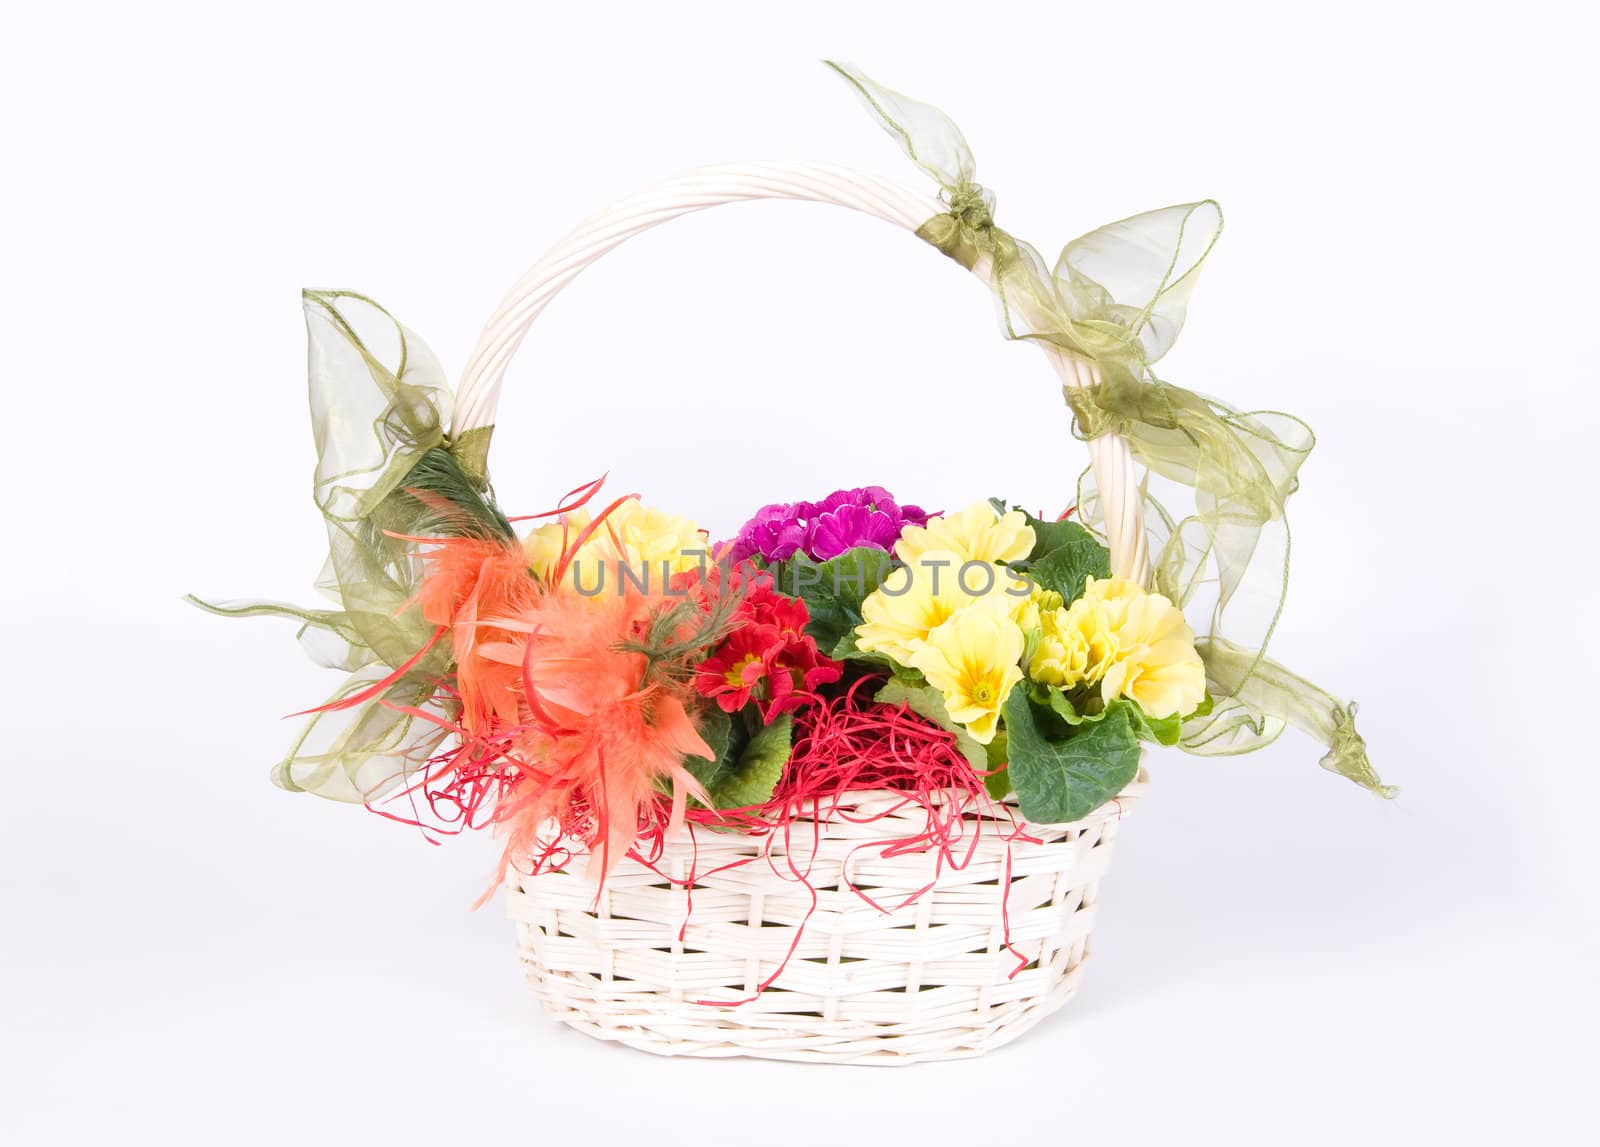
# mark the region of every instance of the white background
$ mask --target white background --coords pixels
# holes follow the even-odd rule
[[[33,5],[11,12],[0,48],[0,247],[8,500],[1,617],[9,733],[0,825],[0,1140],[9,1143],[1032,1143],[1593,1143],[1596,944],[1595,220],[1594,27],[1582,4],[1059,4],[922,4],[897,15],[850,5],[352,5],[282,1],[267,5]],[[1005,225],[1050,253],[1071,236],[1140,209],[1216,195],[1230,220],[1164,374],[1201,391],[1302,414],[1322,437],[1295,502],[1296,575],[1278,655],[1358,700],[1375,761],[1405,793],[1388,806],[1319,769],[1304,739],[1238,760],[1157,759],[1153,792],[1123,833],[1084,993],[1032,1036],[983,1060],[893,1071],[654,1059],[556,1029],[523,994],[499,904],[470,915],[495,851],[481,838],[435,848],[376,816],[271,789],[265,774],[292,731],[278,716],[319,701],[331,685],[274,623],[221,623],[180,605],[181,593],[308,600],[324,540],[311,502],[300,286],[359,288],[388,305],[457,370],[502,290],[570,225],[611,198],[690,165],[757,158],[816,158],[919,179],[817,59],[827,53],[944,108],[965,128]],[[543,319],[512,371],[493,463],[502,501],[530,513],[596,473],[725,533],[756,505],[871,481],[933,506],[990,495],[1062,506],[1083,458],[1040,356],[999,340],[985,292],[935,253],[878,222],[817,206],[760,203],[702,215],[639,239],[585,276]]]

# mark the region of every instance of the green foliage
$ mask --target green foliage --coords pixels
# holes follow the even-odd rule
[[[729,714],[716,707],[707,707],[700,712],[697,727],[701,736],[713,753],[712,760],[691,756],[686,759],[685,765],[703,784],[716,767],[729,758],[734,739],[734,723]]]
[[[1034,547],[1028,556],[1028,561],[1036,562],[1067,545],[1082,545],[1085,541],[1098,545],[1087,529],[1078,522],[1069,520],[1053,521],[1036,518],[1023,510],[1027,525],[1033,529],[1036,539]]]
[[[987,750],[950,717],[939,691],[928,685],[910,682],[900,678],[890,678],[877,693],[874,698],[877,702],[894,705],[903,705],[918,716],[953,735],[959,750],[972,766],[975,772],[981,774],[990,768]]]
[[[1137,702],[1127,698],[1119,698],[1107,705],[1101,704],[1096,687],[1081,687],[1068,693],[1055,686],[1031,683],[1026,687],[1037,718],[1048,734],[1058,736],[1070,735],[1070,729],[1104,719],[1109,712],[1125,710],[1130,725],[1139,740],[1171,747],[1180,741],[1183,722],[1191,717],[1207,715],[1211,709],[1209,694],[1193,714],[1151,718]]]
[[[422,454],[396,490],[375,515],[383,526],[419,536],[450,536],[510,540],[515,536],[511,525],[495,505],[486,489],[482,491],[449,449],[435,446]]]
[[[1066,735],[1053,735],[1052,718],[1060,719],[1058,713],[1037,710],[1027,688],[1019,685],[1008,697],[1003,712],[1007,736],[1008,771],[1024,817],[1037,823],[1061,823],[1080,819],[1116,795],[1136,777],[1141,753],[1127,702],[1113,701],[1094,719],[1072,726],[1062,722]]]
[[[1181,736],[1182,717],[1176,714],[1160,719],[1149,717],[1136,702],[1125,701],[1135,734],[1139,739],[1170,747],[1177,744]]]
[[[1097,541],[1081,525],[1071,522],[1042,523],[1030,521],[1039,534],[1028,568],[1029,576],[1044,588],[1061,594],[1064,605],[1069,605],[1083,595],[1087,576],[1105,579],[1111,576],[1109,551]]]
[[[1002,800],[1012,792],[1012,782],[1008,767],[1008,738],[1004,729],[1000,729],[986,748],[986,761],[989,772],[984,781],[987,790],[993,799]]]
[[[1069,736],[1071,728],[1102,719],[1106,710],[1096,689],[1092,687],[1079,687],[1068,693],[1056,686],[1030,683],[1028,687],[1030,698],[1036,708],[1036,715],[1050,736]]]
[[[792,752],[792,715],[784,714],[762,726],[756,717],[754,730],[743,714],[732,718],[718,708],[703,714],[700,732],[717,755],[715,762],[692,757],[685,759],[685,766],[705,787],[714,809],[736,809],[764,804],[771,796],[782,775]]]
[[[727,593],[716,596],[709,611],[687,598],[661,606],[652,614],[639,639],[620,641],[613,648],[619,651],[641,654],[647,660],[642,680],[645,685],[663,679],[686,681],[692,679],[696,671],[696,664],[708,650],[728,637],[738,625],[737,611],[743,596],[742,590],[738,593]]]
[[[1068,736],[1076,727],[1103,720],[1109,713],[1125,710],[1131,728],[1139,740],[1170,747],[1180,742],[1182,723],[1190,716],[1205,715],[1210,709],[1209,697],[1192,715],[1172,715],[1162,718],[1151,718],[1137,702],[1127,698],[1119,698],[1105,706],[1093,688],[1080,688],[1068,693],[1057,687],[1031,683],[1026,689],[1035,708],[1035,717],[1049,736]]]
[[[868,547],[858,547],[826,562],[815,562],[799,554],[772,567],[775,588],[779,592],[803,599],[811,616],[806,631],[816,642],[820,650],[835,651],[833,657],[858,655],[854,648],[854,629],[862,623],[861,603],[876,588],[892,567],[892,557],[883,551]]]
[[[760,728],[752,735],[739,757],[737,766],[718,787],[716,798],[722,807],[743,807],[762,804],[769,800],[782,775],[792,753],[793,714],[784,713]]]

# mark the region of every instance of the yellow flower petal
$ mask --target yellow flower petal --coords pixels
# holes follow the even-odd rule
[[[1024,583],[1002,567],[965,560],[950,550],[931,550],[920,554],[917,560],[892,570],[862,604],[864,623],[857,627],[857,646],[864,651],[881,652],[902,665],[911,665],[913,655],[922,647],[931,632],[962,611],[977,609],[1010,614],[1019,599],[1010,592]]]
[[[1204,664],[1194,646],[1194,635],[1181,611],[1162,595],[1150,593],[1129,602],[1118,629],[1118,654],[1102,680],[1102,695],[1108,700],[1118,696],[1132,698],[1152,719],[1190,714],[1202,703],[1206,688]]]
[[[1059,686],[1065,690],[1086,681],[1089,662],[1089,643],[1081,627],[1071,625],[1068,609],[1058,608],[1040,614],[1040,638],[1028,666],[1028,674],[1031,679],[1044,684]]]
[[[535,528],[523,540],[523,547],[530,566],[541,579],[546,579],[559,561],[565,546],[569,546],[588,525],[592,519],[588,511],[581,508]]]
[[[603,563],[611,567],[608,584],[619,572],[613,563],[626,562],[636,583],[649,571],[650,585],[655,588],[662,576],[664,561],[670,574],[698,567],[709,549],[706,536],[690,519],[645,506],[632,497],[618,504],[574,556],[574,560],[586,568],[583,577],[586,585],[596,582],[595,567]],[[593,519],[587,509],[580,508],[560,519],[532,529],[522,543],[531,567],[541,578],[547,578],[559,560],[564,546],[570,546]]]
[[[914,563],[925,553],[936,550],[953,552],[963,561],[1002,563],[1023,560],[1031,552],[1035,543],[1035,533],[1018,510],[999,515],[989,502],[978,502],[959,512],[930,519],[926,527],[906,526],[895,548],[895,555],[908,564]]]
[[[1153,719],[1188,714],[1200,705],[1206,691],[1204,665],[1194,647],[1194,636],[1181,611],[1162,595],[1147,592],[1129,580],[1089,578],[1083,594],[1070,607],[1040,614],[1040,638],[1029,661],[1028,674],[1032,680],[1066,689],[1098,683],[1105,702],[1122,697],[1134,699]]]
[[[933,631],[912,658],[912,665],[924,674],[929,684],[940,691],[951,719],[960,724],[980,743],[989,744],[995,734],[1001,709],[1008,694],[1023,676],[1018,664],[1024,648],[1024,634],[1006,612],[995,609],[963,609]]]

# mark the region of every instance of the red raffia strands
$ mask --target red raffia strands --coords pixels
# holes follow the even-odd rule
[[[763,860],[776,875],[806,888],[812,902],[782,961],[755,989],[759,995],[784,972],[819,901],[809,875],[822,838],[822,823],[835,817],[860,824],[873,824],[913,807],[924,813],[922,830],[863,843],[850,853],[868,852],[884,857],[926,853],[933,859],[929,882],[893,904],[882,904],[845,877],[847,890],[885,915],[905,909],[931,890],[946,867],[958,871],[969,865],[984,831],[1000,832],[1007,843],[1002,904],[1004,945],[1018,961],[1012,977],[1028,965],[1028,958],[1011,946],[1007,906],[1013,842],[1041,843],[1012,818],[1009,808],[989,797],[981,777],[957,748],[954,737],[903,707],[870,700],[882,680],[870,677],[856,680],[842,696],[816,699],[796,715],[794,748],[786,772],[770,800],[761,806],[734,810],[690,810],[690,826],[732,827],[748,835],[768,837],[763,854],[706,872],[691,871],[681,883],[692,897],[692,885],[714,872]],[[642,827],[639,844],[630,856],[664,878],[672,879],[656,867],[667,843],[660,817]],[[903,797],[874,812],[860,812],[850,796],[866,791],[900,793]],[[713,1006],[737,1006],[754,999],[698,1002]],[[682,940],[692,912],[692,898],[678,937]]]

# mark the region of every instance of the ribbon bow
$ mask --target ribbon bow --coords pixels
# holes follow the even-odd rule
[[[450,669],[450,650],[416,607],[424,570],[413,537],[447,529],[509,538],[512,529],[489,504],[480,521],[463,521],[458,507],[485,504],[476,494],[481,480],[443,428],[453,398],[442,366],[422,340],[369,299],[351,292],[305,291],[303,299],[309,338],[310,401],[317,458],[313,492],[327,529],[330,551],[316,586],[337,608],[308,610],[277,602],[213,604],[190,598],[196,605],[226,616],[282,616],[298,621],[302,643],[317,662],[349,673],[327,705],[315,711],[272,776],[283,787],[339,800],[370,802],[400,786],[440,746],[453,716],[440,702],[438,682]],[[368,328],[390,352],[378,354],[357,328]]]
[[[1160,379],[1151,368],[1174,345],[1199,273],[1222,229],[1222,210],[1212,199],[1166,207],[1103,226],[1066,244],[1052,268],[1035,249],[995,224],[993,196],[976,182],[973,154],[959,128],[940,110],[883,87],[852,66],[827,61],[860,95],[874,116],[913,162],[938,183],[946,209],[918,228],[917,235],[992,284],[1006,338],[1045,342],[1094,367],[1095,385],[1064,388],[1079,438],[1119,434],[1145,468],[1192,491],[1193,510],[1177,519],[1146,494],[1154,588],[1184,608],[1191,607],[1203,586],[1215,586],[1208,624],[1196,626],[1214,707],[1185,723],[1182,746],[1195,754],[1239,753],[1262,747],[1292,723],[1328,747],[1322,765],[1386,797],[1395,790],[1380,784],[1354,726],[1354,710],[1264,655],[1286,595],[1290,534],[1285,505],[1315,438],[1301,420],[1277,411],[1243,412]],[[1221,635],[1223,616],[1249,574],[1267,582],[1274,604],[1269,618],[1244,645]],[[1088,473],[1080,481],[1080,507],[1092,520],[1098,505]]]

